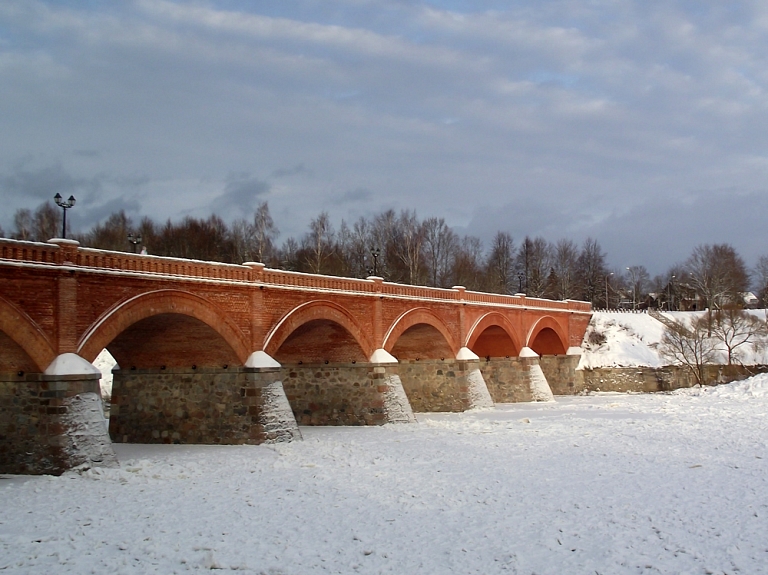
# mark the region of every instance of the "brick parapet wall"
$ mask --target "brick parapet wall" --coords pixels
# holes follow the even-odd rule
[[[241,265],[119,252],[80,247],[77,242],[69,240],[57,240],[53,243],[27,242],[0,238],[0,259],[12,262],[40,265],[71,266],[89,272],[122,272],[129,274],[184,277],[194,280],[209,280],[213,282],[236,282],[254,283],[281,288],[296,288],[364,294],[410,299],[456,302],[472,304],[511,306],[556,311],[592,313],[590,303],[578,301],[558,301],[526,297],[522,295],[509,295],[467,291],[459,287],[447,289],[384,282],[379,278],[360,279],[268,269],[259,264],[249,263]]]

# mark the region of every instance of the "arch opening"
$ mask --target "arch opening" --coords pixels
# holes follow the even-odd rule
[[[178,368],[189,368],[193,365],[203,367],[219,367],[239,364],[238,355],[217,331],[202,321],[187,315],[168,313],[160,313],[140,320],[130,325],[116,336],[106,347],[123,370],[133,368],[139,369]]]
[[[274,353],[273,357],[280,363],[339,363],[362,362],[367,361],[366,355],[357,340],[345,327],[334,321],[326,319],[315,319],[302,324],[293,330]]]
[[[454,359],[455,355],[444,335],[435,327],[426,323],[417,323],[404,331],[395,342],[390,352],[399,361],[403,361],[423,359]]]
[[[188,326],[193,330],[189,333],[190,343],[196,343],[202,330],[211,336],[210,342],[224,341],[235,353],[237,360],[228,362],[242,366],[251,352],[247,339],[237,325],[213,303],[197,295],[179,290],[158,290],[130,298],[107,312],[85,332],[78,346],[78,354],[89,361],[93,361],[104,348],[109,349],[113,342],[125,337],[124,333],[150,325],[168,334],[165,324],[175,322],[182,331]],[[179,318],[185,317],[189,320],[167,319],[171,316]],[[147,324],[141,324],[142,320],[147,320]],[[136,341],[137,345],[141,346],[141,341]]]
[[[558,334],[551,327],[544,327],[536,336],[530,346],[531,349],[541,356],[546,355],[561,355],[566,353],[566,350]]]
[[[482,358],[496,358],[515,357],[519,355],[519,350],[510,336],[501,326],[494,325],[488,327],[482,331],[470,348],[476,354]]]

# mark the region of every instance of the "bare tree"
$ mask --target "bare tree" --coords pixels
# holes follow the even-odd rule
[[[253,225],[243,218],[234,221],[230,228],[230,238],[233,250],[232,259],[235,263],[240,263],[253,260],[255,252],[255,229]]]
[[[591,302],[593,306],[598,306],[601,301],[607,307],[609,303],[603,299],[604,290],[602,289],[607,275],[607,270],[605,262],[606,257],[598,242],[591,238],[587,238],[584,242],[578,260],[578,276],[582,294],[582,299]]]
[[[394,252],[394,244],[396,232],[396,215],[394,211],[390,209],[378,214],[372,219],[370,230],[371,248],[379,250],[378,265],[378,275],[392,281],[399,281],[398,266],[397,258]]]
[[[297,271],[301,268],[300,253],[300,248],[298,243],[294,237],[288,237],[283,244],[279,254],[280,268],[286,270],[293,271]]]
[[[410,284],[420,283],[422,268],[422,251],[424,235],[424,230],[417,217],[415,211],[403,210],[396,223],[396,232],[394,246],[395,253],[405,269],[406,274],[405,281]]]
[[[33,229],[33,235],[36,241],[45,241],[51,238],[59,237],[61,233],[62,218],[61,211],[50,202],[43,202],[34,212],[32,225]]]
[[[719,341],[727,353],[728,365],[732,365],[733,361],[740,359],[740,347],[750,344],[762,350],[768,333],[765,323],[741,308],[728,307],[716,311],[712,323],[712,337]]]
[[[159,244],[159,231],[158,227],[153,220],[146,216],[141,219],[136,231],[138,235],[142,237],[142,249],[146,249],[153,250],[155,246]]]
[[[311,273],[324,273],[326,265],[332,253],[335,232],[327,212],[323,211],[319,216],[310,222],[310,231],[305,236],[302,242],[302,246],[307,252],[306,262]]]
[[[371,232],[371,226],[369,222],[366,218],[361,216],[353,225],[346,251],[352,275],[356,277],[367,277],[373,274],[374,268],[371,251],[381,246],[373,246],[374,243]],[[376,272],[379,273],[377,268]]]
[[[681,365],[688,369],[699,385],[705,385],[705,366],[713,362],[717,348],[717,340],[708,336],[709,323],[706,315],[693,318],[689,326],[680,321],[669,322],[665,327],[658,350],[660,355],[674,364]]]
[[[31,241],[37,238],[33,238],[33,223],[31,210],[25,208],[21,208],[16,211],[14,215],[14,223],[15,231],[12,236],[15,239],[27,241]]]
[[[553,267],[552,249],[549,243],[542,237],[530,238],[526,236],[518,251],[517,260],[518,269],[524,276],[526,294],[533,297],[543,297],[546,293],[550,276],[550,271]]]
[[[552,295],[556,298],[561,300],[572,299],[579,297],[577,290],[578,255],[578,249],[574,242],[570,240],[562,239],[557,242],[554,250],[553,261],[553,265],[556,281],[554,292]]]
[[[451,255],[458,243],[458,236],[445,223],[444,218],[432,218],[425,220],[423,224],[424,232],[424,250],[430,285],[438,287],[450,287],[446,285],[449,272]]]
[[[254,251],[254,255],[257,262],[264,262],[266,257],[270,257],[274,248],[273,242],[279,234],[279,230],[275,225],[269,211],[268,202],[260,202],[255,212],[253,221]],[[325,214],[325,220],[329,219],[327,213],[323,212],[321,215]]]
[[[468,290],[478,290],[482,288],[482,269],[479,263],[482,261],[483,247],[481,241],[477,238],[473,236],[464,236],[454,251],[452,260],[451,271],[452,285],[464,285]]]
[[[749,284],[749,274],[743,261],[732,246],[725,244],[698,245],[686,262],[686,269],[693,285],[705,300],[708,309],[721,308],[726,305],[733,305],[741,301],[741,293],[747,291]]]
[[[627,286],[633,297],[633,308],[637,308],[638,302],[642,300],[646,294],[646,286],[648,285],[650,276],[645,266],[639,265],[627,267]]]
[[[112,213],[104,222],[95,226],[81,238],[85,244],[96,248],[117,251],[129,251],[128,234],[133,232],[131,219],[125,213],[123,209],[118,212]]]
[[[505,232],[497,232],[495,237],[486,263],[486,267],[488,282],[487,286],[490,291],[498,293],[507,294],[511,293],[516,290],[513,277],[514,271],[514,260],[513,256],[514,248],[514,243],[511,235]]]
[[[763,306],[768,305],[768,256],[762,255],[758,260],[753,273],[755,283],[755,287],[758,293],[758,296]]]

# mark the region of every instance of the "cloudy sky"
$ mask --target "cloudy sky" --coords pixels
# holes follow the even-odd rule
[[[596,237],[616,268],[644,264],[654,274],[685,258],[696,244],[731,242],[750,265],[768,250],[765,239],[768,220],[768,3],[763,1],[681,0],[426,1],[406,0],[218,0],[191,2],[164,0],[1,0],[0,13],[0,226],[10,232],[15,209],[39,205],[57,193],[77,196],[78,204],[69,214],[75,229],[83,230],[120,208],[137,220],[144,214],[159,220],[217,213],[228,220],[251,214],[258,201],[267,201],[284,238],[303,234],[311,218],[326,209],[336,224],[387,209],[415,209],[419,217],[441,216],[459,232],[480,236],[487,244],[497,229],[510,232],[517,241],[529,234],[551,239]]]

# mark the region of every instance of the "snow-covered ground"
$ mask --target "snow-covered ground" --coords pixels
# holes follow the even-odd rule
[[[766,573],[768,561],[768,375],[720,387],[647,395],[602,394],[564,398],[549,403],[502,405],[495,409],[457,414],[419,415],[417,424],[376,427],[303,428],[304,441],[268,446],[163,446],[117,445],[121,468],[68,473],[60,477],[0,477],[0,573],[25,573],[181,573],[207,570],[274,575],[305,575],[325,573],[518,574]]]

